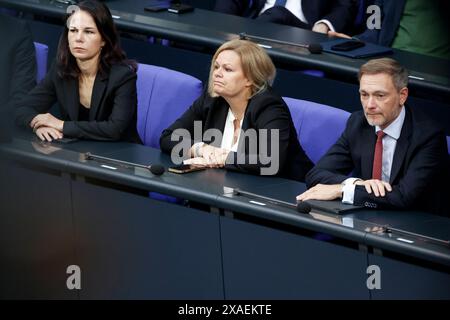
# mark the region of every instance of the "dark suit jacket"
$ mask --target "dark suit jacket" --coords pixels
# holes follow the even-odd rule
[[[13,112],[18,100],[24,97],[36,84],[36,63],[35,50],[31,32],[26,22],[14,18],[6,15],[0,14],[0,38],[2,42],[0,52],[0,138],[10,134],[10,128],[12,128],[13,116]]]
[[[447,151],[445,135],[437,126],[416,110],[406,107],[406,116],[399,139],[395,150],[391,172],[390,181],[393,191],[388,193],[385,197],[376,197],[372,194],[368,194],[363,186],[356,186],[355,191],[354,204],[374,208],[384,209],[397,208],[430,211],[437,213],[447,214],[443,200],[448,201],[449,189],[443,182],[442,178],[447,169]],[[319,183],[326,184],[340,184],[350,175],[364,180],[371,179],[376,136],[374,128],[368,124],[362,110],[351,115],[347,123],[346,129],[336,143],[308,174],[306,180],[309,188]]]
[[[59,103],[61,118],[65,121],[63,131],[64,136],[87,139],[100,140],[123,140],[135,142],[140,142],[136,127],[137,105],[136,83],[137,75],[126,65],[113,65],[107,74],[98,73],[94,83],[91,101],[91,108],[88,121],[78,121],[80,104],[78,79],[73,78],[63,79],[58,76],[56,64],[54,64],[42,82],[35,87],[20,103],[16,115],[16,121],[19,125],[28,126],[30,122],[36,115],[47,112],[55,102]]]
[[[381,29],[374,29],[372,30],[368,29],[363,33],[356,37],[360,39],[369,42],[385,46],[391,46],[396,35],[405,6],[406,0],[398,0],[394,1],[388,0],[374,0],[373,4],[379,6],[381,10]]]
[[[252,128],[256,130],[263,129],[279,129],[279,166],[278,175],[291,179],[303,181],[306,174],[312,167],[312,163],[306,155],[298,142],[296,131],[288,108],[280,96],[274,93],[270,87],[250,99],[245,113],[242,125],[242,131]],[[225,100],[220,97],[213,98],[205,91],[185,113],[168,128],[163,131],[160,140],[161,149],[165,152],[170,153],[178,141],[171,141],[171,136],[174,130],[181,128],[188,129],[191,138],[190,146],[199,141],[194,141],[194,121],[202,121],[203,134],[208,129],[216,129],[223,133],[229,106]],[[238,152],[230,152],[225,168],[249,173],[260,174],[263,165],[259,155],[259,138],[257,138],[258,145],[257,154],[251,154],[251,150],[242,133],[238,145]],[[221,141],[204,141],[220,148]],[[250,158],[257,158],[258,164],[250,164]],[[238,157],[245,158],[245,164],[239,164]],[[267,135],[268,150],[270,150],[270,134]]]
[[[302,9],[311,29],[318,20],[325,19],[329,20],[333,25],[336,31],[341,32],[347,32],[354,22],[357,6],[355,0],[302,0]],[[257,18],[260,12],[263,8],[265,4],[266,0],[217,0],[216,2],[215,11],[236,15]]]
[[[373,4],[379,6],[381,10],[381,29],[366,30],[365,32],[356,37],[360,39],[369,42],[385,46],[391,46],[396,36],[404,10],[406,2],[406,0],[374,0]],[[438,0],[437,3],[432,5],[438,5],[443,15],[447,14],[450,8],[448,0]],[[448,23],[449,22],[448,18],[444,17]],[[447,30],[442,30],[442,32],[447,32]]]

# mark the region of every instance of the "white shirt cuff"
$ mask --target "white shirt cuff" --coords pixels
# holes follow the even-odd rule
[[[354,183],[358,180],[362,180],[358,178],[348,178],[342,182],[343,187],[342,192],[343,190],[343,194],[342,203],[349,204],[353,204],[354,200],[355,185]]]
[[[193,143],[192,150],[194,151],[193,153],[193,157],[200,157],[199,153],[198,151],[200,147],[204,145],[204,142],[198,142],[194,144]]]
[[[343,193],[342,203],[347,204],[353,204],[354,200],[355,185],[353,184],[345,184],[342,189]]]
[[[317,21],[314,25],[314,26],[318,24],[319,23],[325,23],[328,27],[330,30],[331,31],[335,32],[335,30],[333,26],[330,21],[326,19],[324,19]]]

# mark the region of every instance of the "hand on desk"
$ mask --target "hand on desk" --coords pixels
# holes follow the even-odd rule
[[[198,156],[184,161],[184,164],[192,164],[201,165],[212,168],[217,168],[224,167],[227,157],[230,151],[225,149],[214,147],[207,144],[203,144],[200,148]]]
[[[44,126],[47,127],[53,128],[61,132],[63,131],[63,129],[64,121],[61,120],[55,117],[51,114],[50,113],[46,113],[44,114],[40,114],[34,117],[30,123],[30,127],[35,131],[40,127]]]
[[[57,129],[45,126],[41,126],[35,130],[35,134],[37,135],[39,139],[43,141],[47,141],[52,142],[50,141],[55,140],[63,138],[63,133]]]
[[[208,164],[206,160],[202,157],[194,157],[196,158],[191,158],[183,161],[183,164],[192,164],[201,167],[213,167],[212,165]]]
[[[343,186],[340,184],[331,185],[317,184],[317,185],[309,189],[295,198],[299,201],[314,200],[333,200],[342,197],[342,190]]]
[[[382,234],[386,232],[386,228],[384,227],[379,226],[375,226],[373,227],[367,227],[365,228],[365,232],[368,232],[378,234]]]
[[[332,31],[328,31],[327,33],[329,37],[337,37],[342,38],[351,39],[353,38],[348,35],[343,33],[340,33]]]
[[[386,195],[386,191],[391,192],[392,188],[390,184],[380,180],[373,179],[369,180],[356,180],[354,184],[357,185],[363,185],[368,193],[370,194],[373,192],[376,197],[383,197]]]
[[[327,24],[323,23],[318,23],[313,26],[312,31],[320,33],[327,34],[329,31],[330,30]]]
[[[342,198],[343,192],[343,185],[341,184],[329,185],[319,184],[300,194],[295,198],[300,201],[311,200],[333,200],[338,198]],[[370,180],[357,180],[353,183],[356,185],[361,185],[365,187],[366,191],[370,194],[373,192],[376,197],[383,197],[386,195],[386,191],[391,193],[392,189],[391,184],[380,180],[372,179]]]

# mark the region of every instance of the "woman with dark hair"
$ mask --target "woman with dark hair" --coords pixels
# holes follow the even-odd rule
[[[136,142],[140,142],[136,127],[136,108],[137,104],[136,83],[136,66],[134,62],[128,61],[119,43],[119,38],[109,9],[102,3],[92,0],[80,2],[75,10],[68,16],[66,26],[59,43],[56,63],[51,68],[44,80],[32,90],[28,96],[22,100],[17,109],[16,119],[19,124],[31,127],[38,137],[44,141],[50,141],[67,137],[98,140],[124,140]],[[47,112],[56,101],[60,106],[61,119]]]

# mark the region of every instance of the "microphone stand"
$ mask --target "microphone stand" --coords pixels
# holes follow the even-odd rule
[[[239,39],[244,40],[253,40],[251,39],[275,43],[283,45],[288,45],[303,48],[308,50],[312,53],[319,53],[322,51],[322,47],[318,44],[314,44],[310,45],[301,44],[285,41],[269,38],[251,35],[249,35],[245,32],[241,32],[240,34],[239,32]]]
[[[417,238],[421,238],[441,244],[448,246],[450,245],[450,241],[448,240],[444,240],[431,237],[419,234],[414,233],[412,232],[394,228],[388,226],[384,226],[383,228],[382,226],[382,231],[390,235],[394,232],[410,236]]]
[[[271,198],[241,190],[237,188],[233,190],[233,194],[236,195],[241,195],[246,196],[251,198],[255,198],[267,201],[268,203],[282,206],[291,209],[296,209],[298,205],[291,203]]]
[[[423,239],[437,243],[441,245],[450,246],[450,240],[444,240],[431,237],[399,229],[394,228],[387,226],[382,226],[380,231],[369,232],[377,234],[381,233],[385,233],[390,235],[395,232],[396,233],[402,234],[414,237],[418,239]],[[266,201],[271,204],[278,205],[292,209],[297,209],[297,205],[292,203],[282,201],[252,193],[238,189],[234,189],[233,192],[234,195],[241,195]]]
[[[109,158],[93,154],[87,151],[84,155],[86,160],[96,160],[101,162],[102,161],[110,163],[122,165],[128,167],[138,167],[146,169],[151,170],[151,165],[147,166],[135,163]]]
[[[305,45],[301,45],[296,43],[282,41],[280,40],[263,37],[251,35],[246,34],[248,33],[243,32],[241,33],[239,33],[239,38],[242,40],[249,40],[253,39],[258,40],[270,42],[281,44],[296,46],[300,47],[305,48]]]

